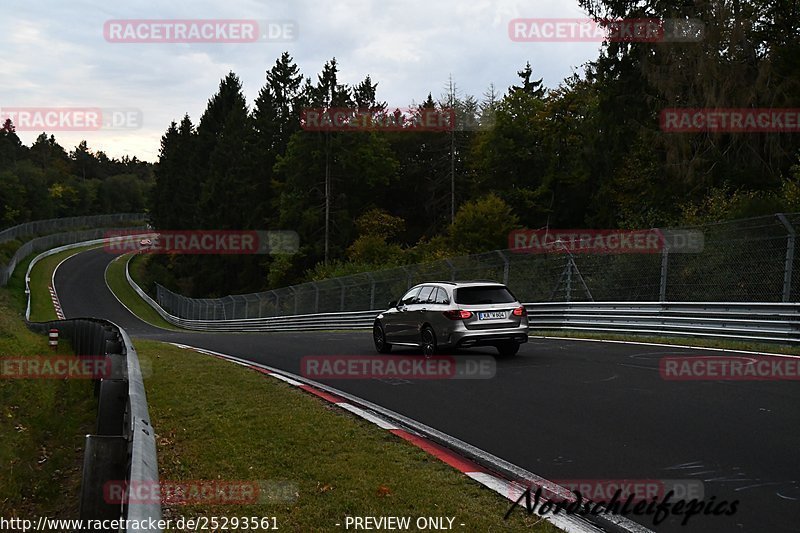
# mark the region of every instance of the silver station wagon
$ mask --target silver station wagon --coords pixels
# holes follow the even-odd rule
[[[420,348],[426,356],[434,355],[444,349],[457,349],[480,346],[495,346],[501,356],[512,356],[517,353],[521,344],[528,341],[528,321],[526,309],[504,284],[490,281],[447,282],[439,281],[419,284],[413,287],[398,301],[389,302],[389,309],[376,316],[373,328],[374,345],[379,353],[389,353],[394,345]]]

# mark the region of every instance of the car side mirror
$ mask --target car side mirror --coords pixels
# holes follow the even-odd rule
[[[397,304],[398,302],[394,300],[393,300],[388,303],[388,307],[391,308],[397,307]]]

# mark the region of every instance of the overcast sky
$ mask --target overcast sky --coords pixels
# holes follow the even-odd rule
[[[369,74],[378,85],[378,98],[398,108],[423,100],[430,91],[436,99],[443,94],[451,74],[461,93],[480,97],[492,82],[500,95],[519,80],[515,74],[530,60],[536,78],[542,77],[546,86],[553,87],[598,55],[600,43],[513,43],[508,34],[508,21],[517,18],[571,18],[586,17],[577,2],[536,0],[412,0],[258,1],[254,0],[139,2],[51,1],[38,2],[5,0],[0,6],[3,30],[0,34],[0,109],[69,107],[134,110],[141,113],[141,127],[115,130],[51,131],[68,152],[83,138],[92,150],[103,150],[111,157],[134,156],[151,161],[157,160],[160,138],[170,123],[188,112],[195,124],[222,78],[230,69],[240,77],[250,107],[265,79],[265,73],[285,49],[290,52],[304,75],[315,79],[325,62],[335,56],[340,66],[340,82],[354,84]],[[113,43],[103,34],[106,22],[131,19],[250,19],[260,21],[290,21],[297,29],[292,41],[233,43]],[[41,131],[18,131],[23,142],[29,146]]]

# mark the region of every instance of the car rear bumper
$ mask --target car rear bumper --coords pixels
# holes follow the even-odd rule
[[[500,330],[468,331],[461,331],[453,332],[449,337],[446,344],[442,343],[443,346],[450,346],[456,348],[467,348],[475,346],[492,346],[500,343],[511,342],[522,344],[528,342],[528,327],[519,327]]]

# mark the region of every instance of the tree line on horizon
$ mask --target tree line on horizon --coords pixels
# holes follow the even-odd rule
[[[68,153],[56,140],[54,135],[40,134],[30,147],[24,145],[19,138],[12,121],[7,118],[0,126],[0,229],[35,220],[66,217],[127,212],[143,212],[147,209],[149,192],[153,183],[153,165],[136,157],[109,158],[103,151],[92,151],[85,140]]]

